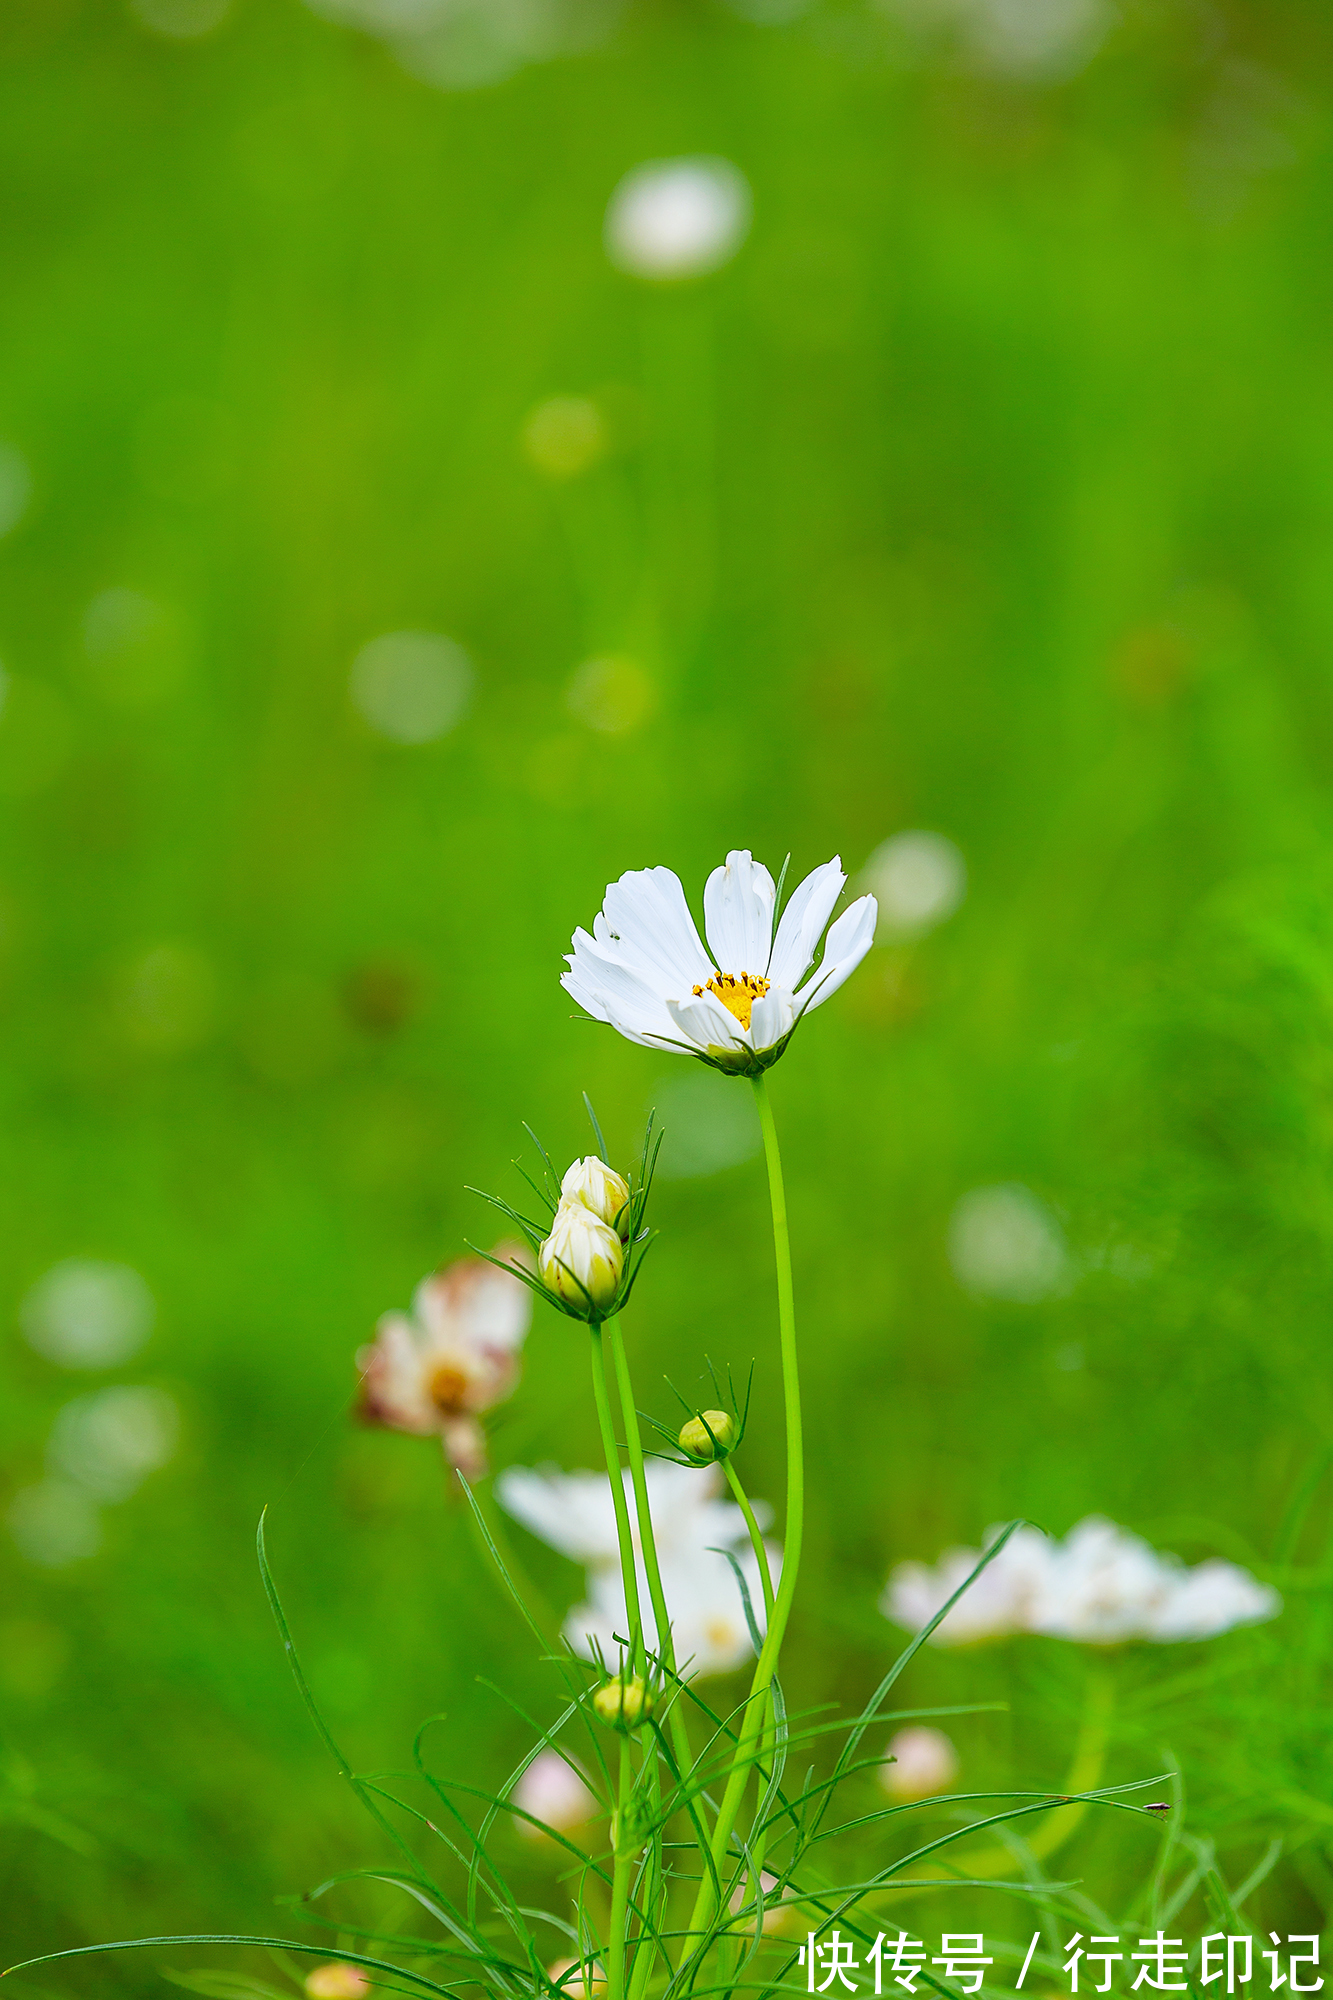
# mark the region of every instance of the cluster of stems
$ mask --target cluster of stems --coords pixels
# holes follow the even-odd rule
[[[772,1689],[798,1577],[804,1514],[803,1442],[788,1221],[777,1133],[763,1075],[751,1078],[761,1122],[772,1210],[787,1452],[787,1481],[783,1562],[775,1589],[756,1517],[730,1455],[723,1459],[728,1485],[743,1513],[755,1552],[764,1600],[766,1628],[719,1797],[712,1805],[699,1781],[678,1673],[649,1504],[642,1441],[619,1316],[590,1325],[594,1398],[615,1510],[629,1628],[629,1653],[622,1672],[654,1682],[665,1693],[662,1720],[620,1738],[617,1809],[613,1823],[613,1885],[606,1967],[608,2000],[642,2000],[663,1944],[659,1918],[669,1890],[660,1807],[663,1762],[688,1806],[690,1830],[699,1851],[699,1876],[688,1923],[675,1940],[680,1962],[670,1970],[685,1973],[716,1934],[722,1893],[740,1863],[757,1877],[764,1858],[762,1827],[742,1847],[736,1835],[752,1776],[762,1773],[774,1721]],[[638,1534],[658,1646],[651,1656],[645,1641],[639,1575],[612,1400],[612,1378],[630,1472]],[[633,1799],[646,1787],[648,1839],[636,1838]]]

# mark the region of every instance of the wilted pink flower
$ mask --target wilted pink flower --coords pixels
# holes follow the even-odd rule
[[[479,1258],[467,1258],[427,1278],[416,1288],[411,1313],[389,1312],[379,1319],[374,1342],[358,1351],[357,1362],[362,1371],[361,1413],[367,1421],[421,1436],[439,1436],[448,1461],[470,1479],[487,1471],[485,1436],[477,1417],[512,1394],[519,1377],[519,1352],[531,1319],[530,1294],[523,1282]],[[503,1260],[520,1253],[516,1245],[501,1244],[494,1253]]]

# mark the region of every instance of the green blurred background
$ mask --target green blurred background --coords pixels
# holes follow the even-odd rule
[[[1184,1763],[1193,1817],[1237,1878],[1280,1835],[1285,1855],[1251,1912],[1280,1928],[1320,1929],[1332,1886],[1328,1509],[1314,1480],[1333,1432],[1328,1345],[1333,1129],[1333,285],[1333,29],[1316,4],[1127,4],[1049,60],[1014,54],[982,6],[932,23],[829,0],[788,20],[644,0],[582,50],[500,59],[472,90],[412,75],[382,38],[278,0],[216,6],[12,0],[0,25],[4,307],[0,317],[0,584],[3,1027],[0,1446],[0,1748],[0,1924],[5,1956],[156,1930],[285,1928],[272,1900],[377,1852],[297,1705],[252,1552],[259,1509],[312,1683],[356,1761],[399,1766],[420,1718],[446,1709],[459,1772],[492,1783],[524,1745],[481,1673],[548,1714],[554,1694],[479,1563],[433,1446],[352,1424],[353,1355],[380,1313],[487,1226],[465,1181],[506,1190],[527,1117],[558,1157],[585,1149],[584,1087],[624,1158],[654,1100],[670,1114],[658,1247],[632,1313],[641,1402],[665,1413],[706,1356],[762,1370],[747,1458],[752,1492],[781,1494],[767,1202],[736,1091],[569,1018],[559,955],[621,869],[667,861],[693,889],[732,844],[802,872],[837,851],[853,874],[902,829],[939,831],[966,859],[967,898],[926,936],[889,939],[803,1035],[772,1083],[787,1155],[810,1415],[814,1498],[790,1698],[857,1700],[899,1643],[874,1606],[888,1568],[1021,1512],[1057,1532],[1100,1510],[1188,1557],[1234,1556],[1284,1589],[1282,1620],[1202,1646],[1127,1649],[1100,1664],[1118,1685],[1111,1778]],[[957,1727],[966,1783],[1060,1784],[1080,1720],[1087,1653],[1036,1639],[915,1665],[910,1699],[1011,1703]],[[43,1562],[30,1518],[58,1411],[107,1383],[159,1388],[180,1408],[176,1455],[101,1519],[96,1553]],[[656,288],[615,272],[600,237],[610,191],[642,159],[705,152],[734,160],[754,191],[753,231],[729,267],[696,284]],[[22,1338],[19,1308],[43,1273],[73,1257],[131,1266],[157,1302],[152,1338],[117,1368],[62,1368]],[[446,634],[473,663],[468,709],[433,742],[392,741],[348,693],[358,649],[402,629]],[[596,1462],[580,1344],[566,1322],[538,1315],[521,1391],[494,1429],[495,1462]],[[1061,1276],[1022,1300],[959,1283],[949,1222],[967,1191],[1012,1182],[1034,1191]],[[160,1992],[158,1966],[127,1957],[30,1976],[31,1993]],[[1077,1868],[1109,1903],[1151,1864],[1143,1834],[1082,1835]],[[579,471],[543,457],[534,409],[589,398],[600,427]],[[555,1601],[573,1601],[578,1573],[525,1549]]]

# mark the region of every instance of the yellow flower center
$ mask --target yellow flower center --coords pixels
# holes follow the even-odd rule
[[[443,1415],[449,1416],[461,1413],[469,1385],[465,1373],[459,1368],[448,1363],[442,1363],[433,1370],[428,1387],[428,1393],[432,1402]]]
[[[695,985],[692,990],[698,998],[706,990],[712,992],[745,1029],[749,1028],[754,1001],[769,990],[770,983],[766,978],[743,971],[738,975],[723,973],[715,974],[703,985]]]

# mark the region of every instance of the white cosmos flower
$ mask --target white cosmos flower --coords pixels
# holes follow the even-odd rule
[[[651,1459],[645,1471],[664,1592],[671,1620],[674,1649],[680,1672],[691,1677],[727,1672],[754,1655],[743,1602],[731,1563],[718,1550],[731,1550],[737,1558],[761,1634],[764,1628],[764,1603],[758,1567],[740,1508],[716,1498],[722,1479],[716,1466],[697,1469]],[[587,1601],[571,1610],[563,1630],[572,1647],[585,1657],[594,1657],[595,1645],[614,1661],[618,1637],[629,1637],[612,1490],[606,1474],[513,1468],[497,1478],[496,1495],[509,1513],[563,1554],[588,1565]],[[658,1642],[639,1539],[631,1478],[627,1469],[623,1474],[631,1521],[646,1644],[655,1651]],[[776,1581],[782,1552],[768,1545],[770,1572]],[[770,1511],[761,1504],[754,1509],[762,1526]]]
[[[777,1060],[801,1017],[834,993],[858,966],[873,942],[878,906],[869,894],[851,905],[829,928],[819,967],[809,970],[846,878],[837,857],[813,871],[791,894],[774,936],[775,885],[769,872],[746,851],[733,851],[708,879],[703,896],[708,950],[701,941],[677,875],[663,866],[627,873],[609,887],[591,935],[579,928],[560,983],[587,1012],[643,1046],[680,1050],[726,1071],[756,1075]]]
[[[1114,1644],[1132,1640],[1166,1643],[1212,1637],[1236,1626],[1274,1618],[1283,1607],[1280,1595],[1235,1564],[1213,1559],[1191,1569],[1108,1520],[1089,1516],[1062,1541],[1047,1539],[1034,1528],[1020,1527],[933,1634],[932,1642],[950,1646],[1027,1631],[1092,1644]],[[904,1562],[893,1571],[880,1604],[885,1616],[908,1630],[920,1630],[964,1582],[981,1557],[976,1550],[952,1549],[933,1568]]]
[[[479,1258],[462,1260],[424,1280],[415,1291],[411,1314],[388,1312],[378,1322],[374,1342],[358,1351],[357,1362],[362,1371],[361,1410],[368,1421],[418,1435],[439,1435],[448,1460],[471,1479],[486,1471],[485,1438],[477,1416],[509,1396],[519,1380],[518,1353],[531,1321],[529,1289],[518,1279]],[[523,1254],[515,1244],[500,1244],[493,1253],[501,1260]]]

